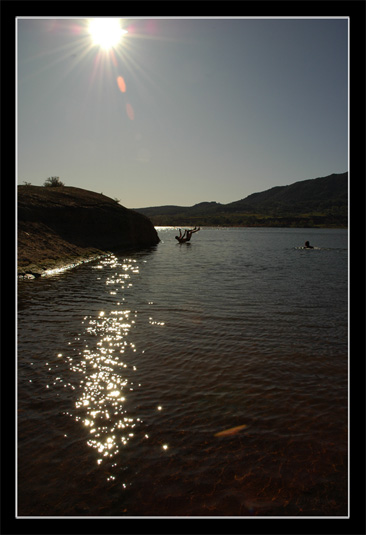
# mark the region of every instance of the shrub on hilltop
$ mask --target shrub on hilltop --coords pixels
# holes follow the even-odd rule
[[[43,187],[60,187],[64,186],[64,183],[58,178],[60,177],[53,176],[55,177],[51,177],[47,178],[43,185],[45,186]]]

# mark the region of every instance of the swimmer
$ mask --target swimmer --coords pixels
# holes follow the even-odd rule
[[[179,231],[179,236],[175,236],[175,240],[176,239],[181,243],[189,242],[191,238],[192,234],[200,230],[200,228],[195,227],[195,228],[191,230],[185,229],[185,230],[182,236],[181,228]]]

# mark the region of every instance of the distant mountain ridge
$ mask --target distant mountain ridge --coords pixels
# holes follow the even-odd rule
[[[145,215],[156,225],[212,225],[235,226],[258,226],[331,227],[346,228],[348,223],[348,172],[332,175],[296,182],[290,185],[274,187],[265,191],[252,194],[243,199],[226,204],[205,201],[190,207],[186,207],[170,205],[135,209],[136,211]]]

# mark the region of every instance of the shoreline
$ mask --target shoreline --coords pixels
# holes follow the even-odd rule
[[[35,278],[65,270],[115,252],[122,252],[134,249],[142,249],[156,245],[160,240],[152,222],[145,216],[124,207],[114,200],[97,193],[72,187],[18,186],[17,265],[17,278]]]
[[[110,256],[112,252],[100,252],[100,254],[85,254],[85,256],[75,256],[74,258],[68,257],[61,257],[55,260],[49,259],[45,259],[44,261],[37,263],[30,263],[23,267],[18,266],[17,275],[18,280],[26,280],[35,279],[41,277],[53,275],[57,273],[60,273],[79,266],[83,264],[91,262],[100,258]]]
[[[97,248],[87,247],[82,247],[71,243],[62,238],[59,234],[40,222],[28,222],[18,221],[17,244],[17,273],[18,279],[32,279],[57,272],[63,271],[106,255],[111,254],[111,251],[103,250]]]

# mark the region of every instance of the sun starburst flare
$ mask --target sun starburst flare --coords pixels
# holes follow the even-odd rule
[[[122,29],[120,23],[120,19],[116,18],[97,18],[89,20],[89,31],[94,45],[100,46],[102,49],[107,51],[118,45],[123,35],[127,33],[127,30]]]

